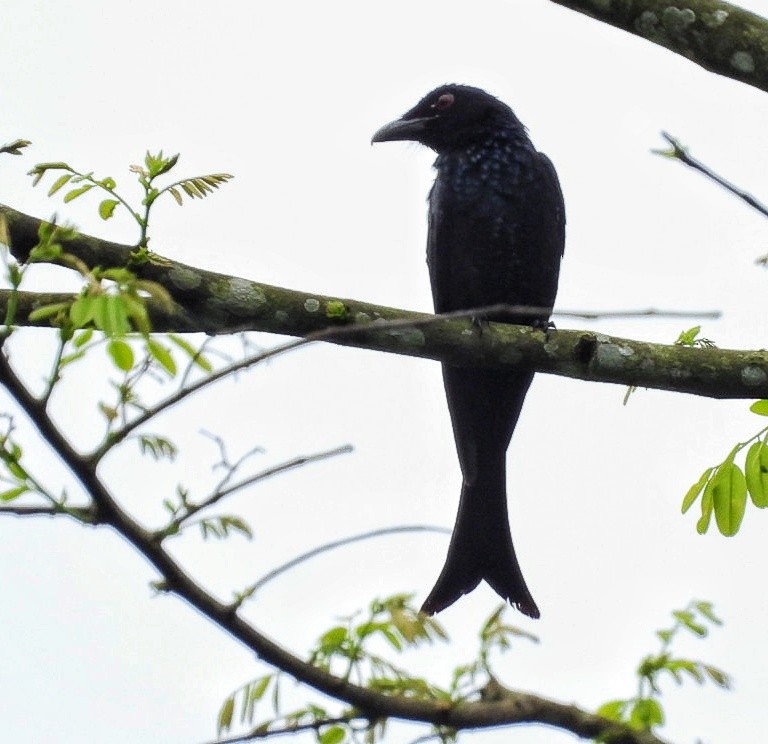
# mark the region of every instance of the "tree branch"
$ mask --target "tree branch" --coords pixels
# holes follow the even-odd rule
[[[757,198],[736,186],[717,174],[707,166],[689,154],[686,148],[677,140],[666,132],[661,132],[662,136],[672,147],[671,153],[662,152],[658,154],[667,155],[680,161],[684,164],[701,173],[752,207],[764,216],[768,218],[768,207],[761,202]]]
[[[682,0],[672,3],[662,0],[551,0],[556,3],[624,30],[667,48],[685,57],[709,71],[740,81],[768,92],[768,20],[732,4],[715,0]]]
[[[142,277],[164,284],[178,305],[171,313],[150,302],[153,327],[159,331],[222,333],[249,330],[296,336],[374,350],[433,359],[460,365],[476,365],[502,369],[524,365],[537,371],[591,381],[646,387],[718,398],[768,398],[768,352],[740,351],[652,344],[583,331],[559,330],[546,333],[524,326],[489,323],[479,332],[468,316],[480,313],[480,309],[443,317],[285,289],[190,267],[155,255],[152,260],[131,267]],[[130,264],[132,248],[82,234],[64,247],[89,265],[120,266]],[[8,226],[14,256],[23,261],[36,242],[40,221],[0,205],[0,212]],[[23,322],[24,312],[46,297],[19,293],[19,322]]]
[[[384,717],[393,717],[462,729],[526,723],[545,723],[590,739],[602,733],[612,741],[622,744],[658,744],[659,740],[648,734],[639,735],[622,726],[569,706],[525,693],[513,693],[514,697],[492,702],[475,702],[449,706],[445,702],[385,695],[348,682],[302,660],[270,640],[238,614],[239,603],[225,604],[217,600],[191,577],[163,547],[163,541],[144,528],[121,507],[98,475],[91,460],[77,452],[49,416],[43,401],[34,397],[15,373],[5,355],[0,353],[0,381],[34,423],[43,438],[72,473],[92,499],[97,520],[111,527],[147,559],[162,576],[164,590],[176,594],[252,651],[266,663],[283,671],[320,692],[345,702],[360,711],[362,717],[372,720]]]

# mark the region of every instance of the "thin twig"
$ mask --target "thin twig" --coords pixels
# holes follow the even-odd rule
[[[176,518],[170,525],[171,529],[179,527],[195,514],[217,503],[224,498],[244,488],[274,476],[308,464],[316,462],[342,454],[353,452],[352,445],[346,444],[335,448],[310,455],[299,456],[280,464],[271,467],[221,490],[217,489],[211,496],[198,504],[191,504],[183,516]],[[166,528],[160,532],[165,532],[170,528]]]
[[[360,713],[349,713],[351,714],[300,724],[290,724],[280,728],[271,728],[265,731],[254,730],[246,734],[224,739],[219,739],[205,744],[242,744],[250,741],[269,738],[274,736],[289,735],[305,731],[317,731],[322,727],[354,722],[359,719],[366,720],[366,729],[368,725],[367,720]]]
[[[695,170],[700,172],[748,204],[759,212],[768,218],[768,207],[763,204],[748,192],[744,191],[717,174],[698,160],[691,156],[685,147],[676,139],[662,130],[661,135],[673,148],[672,156]]]
[[[255,582],[249,589],[247,593],[249,598],[265,585],[282,574],[304,562],[323,553],[354,543],[381,536],[411,532],[431,532],[445,534],[450,534],[451,530],[441,527],[429,525],[405,525],[374,530],[329,542],[305,552],[270,571]]]

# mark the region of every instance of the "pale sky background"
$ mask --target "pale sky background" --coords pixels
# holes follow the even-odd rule
[[[403,143],[370,147],[371,134],[441,82],[480,85],[510,104],[558,169],[567,201],[568,233],[558,304],[562,308],[723,310],[722,321],[706,322],[702,334],[731,349],[766,347],[765,271],[753,262],[768,251],[768,223],[696,173],[651,154],[665,128],[691,147],[694,154],[747,190],[767,199],[765,141],[768,98],[757,90],[708,73],[677,55],[543,0],[460,2],[109,3],[6,0],[0,32],[2,142],[22,136],[35,142],[24,157],[0,160],[0,201],[39,217],[65,216],[85,231],[131,243],[137,235],[128,218],[100,221],[92,198],[64,207],[24,175],[35,163],[60,160],[113,177],[131,194],[129,167],[148,149],[182,153],[178,175],[228,171],[237,178],[205,202],[157,207],[152,248],[185,263],[296,289],[418,310],[431,309],[424,252],[432,153]],[[503,683],[589,708],[634,693],[637,661],[657,648],[654,632],[692,598],[711,600],[727,623],[706,641],[684,641],[674,651],[721,666],[734,677],[734,692],[669,682],[663,689],[669,724],[659,732],[670,741],[752,743],[768,736],[765,561],[766,516],[750,508],[737,538],[695,534],[695,514],[680,516],[680,500],[691,482],[764,424],[741,402],[721,402],[643,390],[622,407],[623,388],[539,375],[508,454],[512,532],[527,580],[543,614],[537,623],[509,610],[508,620],[540,636],[539,646],[522,642],[496,663]],[[232,499],[229,509],[250,519],[256,539],[212,543],[191,534],[173,546],[180,559],[223,598],[314,544],[387,525],[453,522],[460,482],[437,363],[318,344],[216,387],[152,424],[184,448],[177,464],[153,466],[127,445],[102,467],[126,506],[155,526],[163,516],[159,504],[180,480],[200,499],[212,481],[216,450],[200,429],[225,437],[233,456],[262,445],[253,469],[349,442],[355,453],[280,477]],[[230,691],[265,671],[249,653],[175,598],[150,598],[154,572],[115,535],[59,520],[0,520],[0,717],[3,740],[21,742],[185,743],[211,740],[219,705]],[[266,588],[247,610],[258,627],[301,655],[318,634],[374,597],[409,590],[422,602],[443,563],[447,538],[421,534],[360,543],[307,564]],[[476,630],[499,601],[486,585],[439,616],[455,643],[413,653],[403,661],[447,684],[450,669],[474,656]],[[93,406],[104,390],[71,377],[54,400],[60,418],[78,416],[72,435],[80,444],[92,443],[100,422]],[[561,319],[557,325],[669,343],[695,321],[649,319],[590,323]],[[541,728],[466,734],[467,741],[568,742],[573,737]],[[53,488],[72,481],[17,421],[33,467]],[[44,358],[46,333],[30,331],[14,349],[14,362]],[[63,272],[51,270],[36,286],[71,288]],[[391,726],[387,742],[409,742],[419,731]],[[42,373],[27,363],[33,381]]]

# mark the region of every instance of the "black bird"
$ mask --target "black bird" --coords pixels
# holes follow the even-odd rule
[[[453,84],[437,88],[401,117],[378,130],[371,141],[415,140],[437,152],[437,175],[429,196],[429,226],[427,256],[435,311],[440,313],[500,304],[545,308],[539,315],[505,312],[488,316],[489,320],[546,327],[557,289],[560,262],[564,248],[565,217],[562,193],[552,162],[534,148],[522,123],[507,105],[479,88]],[[439,612],[473,589],[484,579],[499,595],[533,619],[540,614],[521,573],[510,534],[506,492],[506,452],[534,373],[528,370],[504,371],[442,364],[443,378],[463,480],[459,507],[445,565],[421,610],[429,615]]]

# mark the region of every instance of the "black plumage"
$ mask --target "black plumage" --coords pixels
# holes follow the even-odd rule
[[[372,141],[414,140],[437,151],[435,182],[429,196],[429,226],[427,256],[435,311],[439,313],[502,304],[551,309],[555,299],[565,231],[564,203],[557,176],[550,160],[534,148],[523,125],[507,105],[478,88],[447,84],[429,93],[413,109],[376,132]],[[506,489],[506,452],[533,375],[529,370],[501,371],[443,364],[443,377],[463,479],[460,503],[445,565],[421,611],[433,615],[474,589],[483,578],[501,596],[532,618],[540,614],[520,571],[509,529]],[[546,325],[550,312],[536,314],[497,313],[488,319],[508,323]]]

